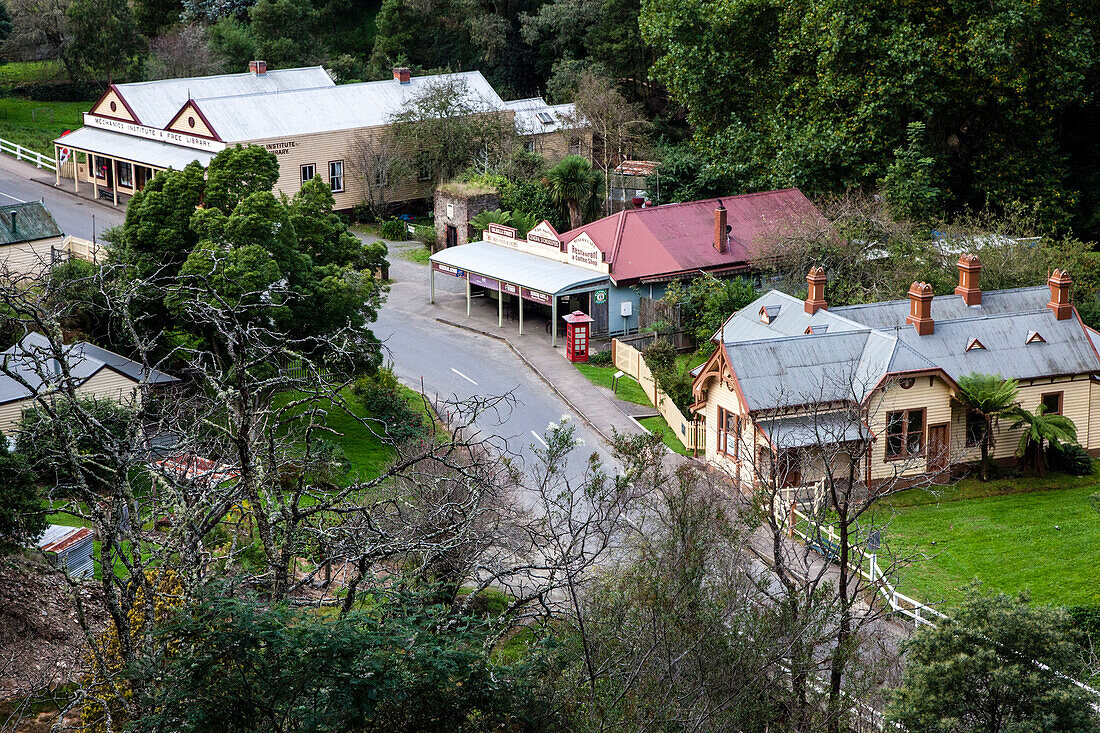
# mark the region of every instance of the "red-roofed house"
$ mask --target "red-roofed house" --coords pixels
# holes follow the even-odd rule
[[[700,271],[720,275],[747,271],[752,246],[760,237],[778,228],[810,221],[824,221],[822,214],[799,190],[789,189],[626,210],[562,234],[561,240],[567,243],[584,234],[603,252],[615,285],[627,285],[664,283],[697,275]],[[718,234],[723,216],[728,234],[723,248]]]
[[[546,318],[558,324],[560,315],[580,310],[595,318],[593,333],[619,333],[637,326],[637,306],[640,297],[659,299],[670,281],[693,278],[703,273],[728,276],[749,271],[750,255],[766,235],[807,224],[824,224],[824,217],[798,189],[789,189],[622,211],[560,235],[545,221],[520,238],[516,229],[491,224],[482,241],[445,249],[432,255],[432,303],[436,272],[468,280],[467,299],[483,295],[497,301],[498,327],[503,327],[505,313],[515,306],[522,335],[526,302],[526,318]]]

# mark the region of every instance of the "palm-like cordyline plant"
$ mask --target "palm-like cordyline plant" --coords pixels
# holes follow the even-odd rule
[[[1017,458],[1024,459],[1030,452],[1037,475],[1041,476],[1045,474],[1046,467],[1047,449],[1065,443],[1077,443],[1076,427],[1072,420],[1062,415],[1048,413],[1046,405],[1040,405],[1037,411],[1033,413],[1021,407],[1016,408],[1012,414],[1016,419],[1012,427],[1025,427],[1016,452]]]
[[[568,212],[571,228],[579,227],[583,222],[583,217],[593,198],[598,196],[602,181],[602,172],[593,169],[591,163],[581,156],[568,155],[546,173],[546,182],[552,200]]]
[[[983,430],[979,440],[981,454],[980,477],[981,481],[987,481],[989,476],[990,453],[994,446],[995,425],[1000,417],[1012,415],[1017,408],[1019,386],[1016,380],[1004,380],[998,375],[972,373],[958,379],[959,391],[956,399],[965,408],[983,420]]]

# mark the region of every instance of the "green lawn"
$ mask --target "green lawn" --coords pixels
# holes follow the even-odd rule
[[[358,478],[367,479],[379,476],[393,455],[393,449],[384,443],[375,433],[383,430],[382,426],[373,426],[374,432],[363,425],[350,415],[340,406],[334,406],[326,402],[320,406],[328,411],[324,421],[325,426],[339,434],[324,433],[319,435],[325,439],[340,446],[350,462],[353,474]],[[370,416],[348,387],[341,394],[354,414],[362,419]],[[273,405],[280,407],[302,396],[299,392],[287,392],[277,396]]]
[[[88,102],[43,102],[11,97],[0,98],[0,137],[41,153],[53,156],[53,148],[52,141],[66,130],[74,130],[83,124],[82,116],[92,105]]]
[[[669,427],[666,420],[660,416],[641,418],[638,422],[651,432],[660,434],[665,445],[675,452],[682,455],[691,456],[691,451],[687,449],[678,438],[674,431]]]
[[[638,382],[628,375],[624,375],[618,381],[616,396],[620,399],[642,405],[652,405],[652,401],[648,397]],[[615,366],[596,366],[585,363],[579,363],[575,365],[580,372],[594,384],[612,390],[614,379],[614,375],[617,370]]]
[[[890,499],[884,511],[894,510],[883,538],[892,553],[916,551],[929,558],[906,569],[898,590],[927,603],[958,601],[967,585],[977,578],[986,589],[1013,593],[1028,589],[1036,602],[1055,604],[1100,604],[1100,515],[1091,507],[1088,496],[1100,490],[1100,476],[1074,477],[1057,475],[1046,478],[1003,479],[984,484],[969,478],[935,496],[923,490],[904,493]]]
[[[67,75],[63,65],[56,59],[37,61],[7,62],[0,65],[0,87],[10,87],[30,83],[53,82],[67,80]]]

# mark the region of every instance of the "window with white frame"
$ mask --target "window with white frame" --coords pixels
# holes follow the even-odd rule
[[[117,164],[118,178],[118,184],[123,187],[132,188],[133,186],[133,182],[132,167],[130,163],[121,161]]]
[[[339,161],[331,161],[329,164],[329,179],[330,187],[333,192],[342,192],[344,189],[344,183],[343,160]]]
[[[316,175],[315,164],[305,164],[301,166],[301,183],[304,184],[313,179]]]
[[[570,139],[569,146],[569,155],[581,155],[581,139],[578,137],[574,137]]]

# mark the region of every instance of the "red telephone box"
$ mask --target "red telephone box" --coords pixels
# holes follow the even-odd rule
[[[562,317],[566,322],[566,355],[568,360],[572,362],[587,362],[589,358],[588,353],[591,328],[590,324],[594,322],[593,318],[579,310]]]

